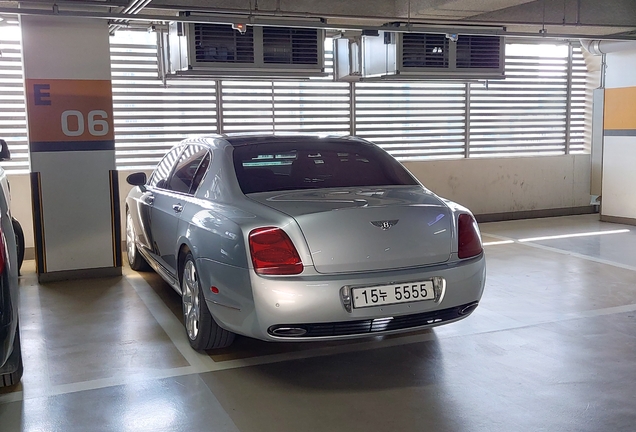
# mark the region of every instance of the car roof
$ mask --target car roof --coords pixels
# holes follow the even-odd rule
[[[272,144],[290,142],[296,142],[300,140],[307,142],[311,142],[341,140],[364,142],[358,138],[350,136],[335,135],[315,134],[284,133],[280,134],[247,133],[242,133],[238,134],[226,134],[221,137],[234,147],[257,144]]]

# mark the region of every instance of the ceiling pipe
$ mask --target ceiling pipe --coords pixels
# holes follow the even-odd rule
[[[141,10],[149,4],[153,0],[133,0],[120,12],[123,14],[130,15],[134,15],[138,14]],[[115,20],[115,23],[109,25],[109,33],[114,34],[118,30],[124,26],[128,24],[128,20]]]
[[[313,28],[331,30],[389,30],[393,32],[409,32],[413,31],[435,33],[459,32],[465,35],[487,35],[511,37],[538,38],[543,40],[558,39],[580,39],[582,34],[554,33],[548,33],[540,34],[532,32],[508,32],[501,26],[494,26],[488,27],[472,25],[468,22],[456,23],[452,28],[449,24],[429,23],[412,21],[410,26],[399,27],[373,26],[357,24],[332,24],[306,20],[310,16],[304,16],[305,20],[284,19],[280,16],[256,16],[243,13],[241,16],[208,15],[191,15],[187,16],[173,15],[152,15],[146,14],[128,15],[116,12],[63,11],[48,9],[33,9],[0,7],[0,14],[32,15],[39,16],[56,16],[74,18],[84,18],[131,21],[138,21],[146,23],[167,22],[174,22],[224,24],[232,24],[240,20],[252,25],[303,28]],[[612,35],[610,36],[593,36],[598,39],[611,40],[636,41],[636,35]],[[274,18],[279,18],[278,22]]]
[[[627,41],[584,39],[580,39],[581,45],[591,54],[598,56],[609,53],[613,53],[621,51],[631,51],[636,50],[636,41]]]

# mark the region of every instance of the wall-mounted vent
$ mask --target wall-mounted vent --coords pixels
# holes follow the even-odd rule
[[[201,24],[197,23],[193,25],[195,59],[196,62],[244,63],[254,63],[254,34],[253,27],[247,27],[246,33],[241,33],[235,30],[229,25],[213,24]]]
[[[402,35],[402,66],[406,68],[412,67],[423,68],[448,68],[449,62],[449,39],[443,34],[406,33]]]
[[[400,66],[395,71],[394,75],[405,75],[425,78],[448,79],[491,79],[504,78],[504,42],[502,37],[498,36],[466,35],[430,33],[406,33],[396,33],[396,50],[397,60],[396,64]]]
[[[320,46],[319,41],[322,32],[316,29],[306,29],[275,27],[263,27],[263,59],[265,64],[306,65],[314,65],[318,64],[319,50]]]
[[[502,38],[489,36],[467,35],[461,35],[456,42],[456,67],[459,69],[470,68],[498,70],[501,66],[502,62]]]
[[[324,69],[324,47],[325,31],[320,29],[259,25],[247,25],[244,32],[237,31],[229,24],[191,23],[175,23],[170,24],[169,35],[165,38],[163,58],[168,65],[165,69],[168,73],[165,77],[178,76],[204,76],[224,78],[247,78],[251,77],[266,78],[301,78],[326,76]]]
[[[373,34],[369,32],[358,35],[346,35],[342,38],[349,42],[336,42],[335,63],[335,80],[348,81],[399,80],[404,81],[442,79],[455,80],[504,79],[505,43],[503,37],[495,35],[459,35],[455,32],[443,33],[427,33],[392,31],[385,30]]]

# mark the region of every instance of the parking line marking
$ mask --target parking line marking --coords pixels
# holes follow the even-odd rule
[[[575,252],[534,243],[530,241],[520,242],[512,238],[493,234],[485,233],[481,234],[503,241],[510,241],[516,244],[558,253],[563,255],[567,255],[586,260],[632,271],[636,272],[636,266],[633,266],[599,258]]]
[[[123,277],[133,288],[139,297],[146,306],[156,321],[160,325],[176,348],[197,373],[197,371],[208,371],[216,369],[214,360],[207,355],[198,352],[191,348],[185,336],[185,331],[183,326],[164,302],[143,278],[139,275],[127,274]]]
[[[400,346],[424,342],[436,339],[450,339],[527,328],[547,324],[579,319],[596,317],[636,311],[636,304],[618,306],[567,314],[559,318],[550,320],[539,320],[529,323],[518,322],[515,326],[512,321],[508,321],[509,325],[485,330],[464,331],[460,333],[449,335],[439,335],[433,332],[428,332],[396,338],[387,339],[379,341],[375,340],[356,344],[318,348],[295,352],[268,355],[264,356],[213,363],[209,369],[202,365],[156,370],[127,375],[52,386],[44,393],[40,392],[27,396],[21,391],[0,395],[0,404],[29,399],[62,395],[82,391],[94,390],[137,382],[211,372],[297,360],[356,352]]]
[[[333,355],[399,346],[429,341],[437,338],[446,339],[513,330],[565,321],[611,315],[636,311],[636,304],[624,305],[592,310],[570,313],[555,319],[541,319],[531,322],[517,322],[513,320],[507,320],[505,325],[495,325],[491,328],[475,330],[463,328],[461,332],[442,334],[427,331],[417,334],[381,340],[374,340],[348,345],[324,347],[220,362],[216,362],[208,356],[197,352],[191,348],[184,335],[183,326],[159,296],[142,277],[132,273],[124,274],[124,283],[128,283],[135,291],[175,346],[190,365],[183,367],[144,371],[139,373],[59,385],[48,384],[32,392],[28,388],[26,398],[23,390],[0,395],[0,404],[30,399],[60,395],[82,391],[93,390],[148,380],[160,379],[261,365]],[[636,267],[547,246],[527,242],[518,244],[553,252],[636,272]],[[504,241],[515,241],[510,238],[492,234],[483,234]],[[38,290],[36,286],[23,288],[27,290]],[[479,307],[475,313],[480,313]]]

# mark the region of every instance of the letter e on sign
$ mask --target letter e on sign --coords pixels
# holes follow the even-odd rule
[[[33,84],[34,105],[51,105],[50,95],[50,91],[44,91],[46,90],[50,90],[50,84]]]

